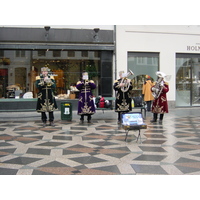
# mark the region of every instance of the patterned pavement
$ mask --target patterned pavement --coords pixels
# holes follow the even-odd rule
[[[79,119],[74,112],[73,121],[60,120],[59,112],[56,114],[55,127],[48,126],[43,128],[39,116],[34,113],[4,113],[0,119],[0,175],[182,175],[186,174],[195,175],[200,175],[200,115],[197,109],[193,108],[189,109],[175,109],[170,111],[170,113],[165,115],[163,125],[157,123],[151,124],[152,113],[148,113],[145,122],[148,128],[141,130],[141,138],[136,143],[136,139],[138,135],[138,131],[129,131],[126,143],[125,140],[125,131],[121,126],[117,125],[116,120],[117,114],[113,111],[105,111],[105,113],[98,111],[93,117],[92,124],[80,124]]]

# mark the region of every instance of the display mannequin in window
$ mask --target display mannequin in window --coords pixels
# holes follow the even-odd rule
[[[155,99],[154,100],[152,106],[153,120],[150,121],[153,122],[157,122],[158,114],[160,114],[159,121],[159,122],[161,125],[164,117],[164,113],[168,113],[168,106],[167,97],[166,93],[169,91],[169,87],[168,83],[164,81],[164,78],[167,76],[162,72],[159,71],[155,73],[158,77],[157,81],[156,81],[151,89],[153,95]]]
[[[95,109],[93,97],[92,90],[96,88],[96,86],[93,80],[88,80],[88,74],[87,72],[83,72],[82,76],[82,80],[77,82],[76,87],[80,92],[79,93],[78,110],[78,115],[80,115],[81,116],[80,121],[82,124],[84,121],[84,116],[88,117],[87,118],[88,123],[91,123],[91,114],[92,116],[95,112]]]
[[[143,85],[142,91],[143,99],[146,103],[147,105],[147,110],[148,112],[152,110],[151,109],[152,100],[154,100],[154,98],[152,94],[151,87],[152,89],[153,84],[151,80],[151,77],[148,75],[146,75],[146,79]]]
[[[121,122],[121,114],[127,112],[131,111],[132,110],[131,101],[131,96],[129,92],[132,90],[132,84],[131,80],[127,78],[123,78],[125,72],[121,71],[120,70],[119,75],[120,78],[114,82],[113,88],[116,92],[115,108],[115,112],[119,113],[118,114],[118,124],[122,123]],[[125,86],[127,88],[124,90]],[[125,80],[124,82],[122,81]]]
[[[39,90],[38,94],[37,109],[36,107],[37,112],[41,113],[41,118],[43,123],[43,127],[45,127],[47,122],[47,117],[46,112],[50,113],[49,114],[49,125],[51,126],[55,126],[54,123],[54,113],[53,113],[57,108],[56,100],[55,99],[53,90],[55,89],[56,85],[55,81],[53,76],[49,75],[49,69],[48,67],[45,67],[41,68],[41,75],[36,77],[36,86],[38,89]]]

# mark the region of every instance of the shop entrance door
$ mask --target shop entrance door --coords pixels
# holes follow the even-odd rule
[[[200,106],[200,55],[198,54],[177,54],[176,59],[176,105],[177,107],[186,106]]]

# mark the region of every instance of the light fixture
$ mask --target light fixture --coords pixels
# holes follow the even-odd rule
[[[45,26],[44,29],[46,30],[45,35],[45,39],[48,40],[49,35],[49,31],[51,27],[49,26]]]
[[[100,29],[99,28],[95,28],[93,29],[95,33],[94,37],[93,35],[94,40],[96,40],[97,42],[98,38],[98,33]]]

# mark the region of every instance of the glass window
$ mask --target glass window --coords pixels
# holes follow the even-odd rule
[[[88,51],[82,51],[81,54],[82,52],[82,57],[88,57]]]
[[[53,57],[61,57],[61,51],[53,51]]]
[[[0,50],[0,58],[4,57],[4,51],[2,50]]]
[[[16,50],[16,57],[25,57],[25,51],[23,50]]]
[[[39,49],[38,54],[39,57],[46,56],[46,51],[44,50],[40,50]]]
[[[68,57],[75,57],[75,51],[68,51]]]
[[[153,82],[154,81],[155,81],[157,77],[156,75],[156,71],[158,71],[159,67],[159,53],[132,52],[128,52],[128,70],[130,69],[134,74],[134,76],[131,76],[133,85],[133,93],[136,97],[137,96],[142,94],[142,88],[145,78],[146,74],[147,75],[151,76]]]
[[[196,54],[176,54],[176,106],[199,106],[200,104],[200,55]]]
[[[37,90],[35,86],[35,82],[36,76],[40,75],[42,67],[47,66],[51,69],[51,73],[54,77],[56,81],[56,86],[55,95],[68,94],[72,92],[78,94],[78,91],[73,91],[71,86],[76,85],[77,81],[79,81],[82,76],[82,71],[84,70],[88,71],[90,79],[94,80],[97,85],[101,84],[100,83],[100,63],[101,65],[100,58],[101,54],[99,52],[99,57],[95,57],[95,51],[90,51],[90,57],[81,57],[83,51],[56,51],[50,50],[46,51],[42,50],[37,51],[19,50],[4,50],[5,61],[1,63],[0,68],[0,98],[15,98],[13,91],[18,90],[22,90],[22,96],[27,92],[32,92],[35,99],[37,96]],[[93,92],[94,96],[99,96],[99,86]],[[72,57],[68,57],[70,53]],[[57,56],[60,55],[60,57]]]

